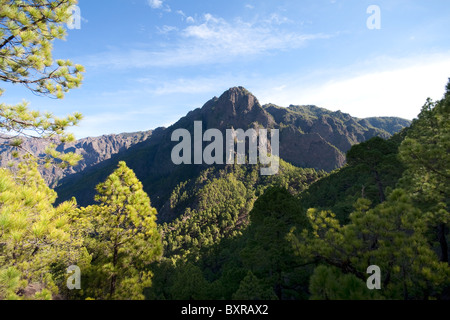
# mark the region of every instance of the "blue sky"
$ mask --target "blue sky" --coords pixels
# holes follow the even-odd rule
[[[382,116],[397,116],[409,119],[416,117],[426,98],[441,99],[450,71],[450,12],[448,1],[396,0],[375,1],[347,0],[226,0],[78,0],[82,16],[81,29],[69,30],[67,40],[54,42],[54,57],[70,59],[86,67],[85,79],[82,87],[67,94],[64,100],[55,100],[31,95],[24,87],[6,86],[7,91],[2,98],[6,103],[16,103],[24,99],[31,102],[30,108],[49,111],[61,116],[76,111],[82,112],[85,118],[80,125],[72,130],[78,138],[113,133],[140,131],[170,125],[193,109],[200,107],[208,100],[233,86],[244,86],[254,94],[262,104],[271,103],[286,107],[292,104],[313,104],[332,110],[340,110],[357,117]],[[366,22],[372,15],[366,11],[371,4],[380,7],[381,29],[369,29]]]

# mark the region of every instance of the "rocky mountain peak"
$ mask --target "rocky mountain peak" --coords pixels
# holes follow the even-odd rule
[[[253,94],[243,87],[241,86],[231,88],[226,91],[218,98],[214,98],[204,105],[202,111],[203,119],[207,122],[209,127],[224,128],[225,126],[244,129],[249,127],[256,122],[266,127],[271,127],[274,122],[272,116],[263,109],[258,100]]]
[[[230,109],[236,114],[245,114],[249,112],[254,108],[261,107],[256,97],[251,93],[243,87],[234,87],[224,92],[218,100],[219,105],[223,106],[225,108]]]

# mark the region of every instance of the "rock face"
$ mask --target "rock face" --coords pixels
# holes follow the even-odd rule
[[[256,124],[263,126],[265,128],[275,128],[275,122],[272,116],[262,108],[255,96],[254,96],[243,87],[237,87],[230,89],[221,95],[220,98],[214,98],[205,104],[200,111],[203,120],[206,124],[208,128],[216,128],[222,130],[233,128],[247,129],[254,126]]]
[[[284,108],[270,104],[262,107],[272,115],[280,131],[280,156],[285,160],[295,165],[329,171],[342,166],[345,162],[345,154],[352,146],[376,136],[387,138],[411,124],[408,120],[396,118],[379,118],[359,119],[338,111],[334,112],[314,106],[291,106]]]
[[[114,155],[124,151],[134,145],[147,139],[151,136],[152,131],[144,132],[106,135],[99,137],[90,137],[79,140],[75,142],[58,146],[57,151],[65,153],[70,152],[74,152],[83,156],[83,158],[77,166],[63,170],[59,168],[53,167],[49,169],[41,168],[41,174],[50,186],[56,186],[59,181],[67,176],[80,172],[101,162],[109,159]],[[22,146],[36,155],[44,156],[44,154],[47,143],[38,139],[24,139]],[[3,168],[13,159],[11,155],[12,148],[6,146],[0,146],[0,153],[1,157],[0,164]]]
[[[335,112],[313,106],[291,106],[285,108],[270,104],[262,106],[255,96],[242,87],[235,87],[224,92],[219,98],[214,97],[201,108],[192,111],[168,128],[159,128],[151,132],[103,136],[98,138],[88,138],[61,147],[63,151],[72,151],[83,154],[84,160],[76,167],[63,173],[55,169],[50,172],[44,172],[47,181],[52,184],[58,183],[57,191],[62,201],[75,196],[80,205],[92,204],[95,185],[104,180],[115,168],[118,161],[125,161],[143,183],[145,191],[150,195],[153,205],[158,209],[163,206],[178,183],[195,178],[206,166],[185,165],[175,166],[171,160],[171,151],[178,142],[171,141],[172,134],[176,129],[185,128],[193,135],[195,121],[202,121],[204,130],[214,128],[222,131],[232,128],[236,129],[261,128],[280,130],[280,158],[294,165],[330,171],[343,166],[345,162],[345,155],[352,145],[365,141],[375,136],[387,138],[402,128],[410,125],[409,121],[397,118],[380,118],[358,119],[339,111]],[[38,145],[30,142],[33,152],[39,154],[44,150]]]

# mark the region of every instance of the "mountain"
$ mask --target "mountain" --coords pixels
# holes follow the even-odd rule
[[[128,133],[105,135],[98,137],[90,137],[78,140],[79,141],[58,146],[57,151],[65,153],[70,152],[74,152],[83,156],[83,158],[76,166],[63,169],[56,167],[47,168],[41,167],[41,174],[50,186],[56,186],[60,180],[73,174],[81,172],[86,169],[110,158],[114,155],[124,151],[134,145],[145,140],[151,136],[152,131]],[[22,147],[37,156],[45,157],[45,149],[47,144],[44,140],[29,138],[23,138]],[[12,148],[6,145],[0,145],[0,166],[5,168],[12,159]]]
[[[280,155],[285,160],[297,166],[308,167],[330,171],[343,166],[345,162],[345,153],[354,145],[376,136],[387,139],[393,134],[410,125],[408,120],[396,118],[381,118],[359,119],[338,111],[334,112],[314,106],[291,106],[284,108],[271,104],[262,107],[272,115],[280,129],[281,141]]]
[[[150,195],[154,207],[158,209],[160,221],[171,221],[182,213],[183,208],[179,207],[175,213],[169,201],[175,189],[181,184],[198,179],[209,167],[205,165],[175,165],[171,160],[171,151],[178,142],[171,142],[172,133],[178,129],[186,129],[193,135],[195,121],[202,121],[204,131],[213,127],[222,131],[230,128],[243,129],[263,127],[269,129],[280,129],[280,158],[294,166],[329,171],[342,167],[345,163],[345,154],[352,146],[376,136],[387,138],[400,129],[409,125],[409,121],[396,118],[381,118],[359,119],[339,111],[335,112],[313,106],[292,106],[284,108],[271,104],[262,106],[254,95],[242,87],[235,87],[226,91],[219,97],[215,97],[205,103],[203,107],[192,111],[168,128],[158,128],[144,139],[116,153],[110,155],[110,158],[86,167],[83,171],[68,175],[60,181],[56,189],[61,201],[75,196],[81,206],[93,203],[94,189],[96,184],[104,179],[112,172],[119,161],[125,161],[143,183],[145,191]]]

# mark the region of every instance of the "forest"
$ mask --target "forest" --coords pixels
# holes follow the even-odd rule
[[[81,160],[78,154],[57,152],[57,145],[75,140],[67,130],[82,120],[82,114],[75,113],[63,118],[29,109],[26,102],[16,105],[0,103],[0,142],[16,148],[15,161],[0,170],[0,300],[450,300],[449,228],[450,224],[450,78],[441,100],[428,99],[410,126],[388,138],[375,137],[352,147],[346,154],[346,165],[331,172],[297,167],[281,159],[278,175],[261,177],[259,165],[221,165],[211,166],[189,176],[170,191],[170,209],[180,214],[172,220],[159,223],[157,212],[142,183],[124,161],[119,162],[109,176],[95,187],[95,205],[80,206],[76,198],[60,203],[56,191],[47,186],[38,169],[43,166],[68,168]],[[34,1],[37,5],[20,6],[15,2],[1,0],[0,81],[21,84],[35,93],[56,98],[81,85],[85,68],[68,60],[53,61],[51,42],[66,35],[60,24],[68,19],[67,8],[77,1]],[[49,141],[46,157],[35,157],[21,146],[23,137],[28,135]],[[370,290],[367,283],[369,266],[378,266],[380,271],[380,290]]]

